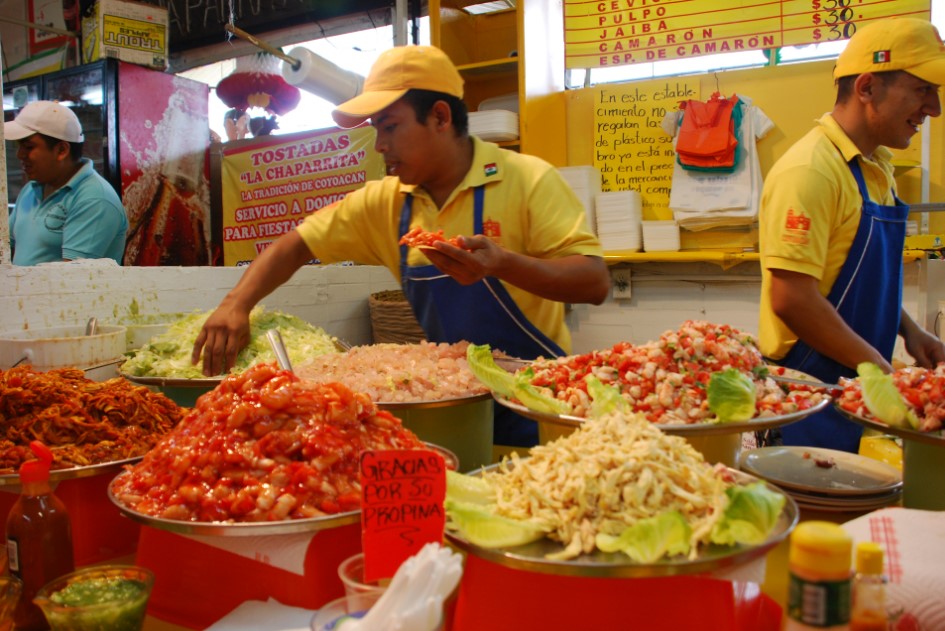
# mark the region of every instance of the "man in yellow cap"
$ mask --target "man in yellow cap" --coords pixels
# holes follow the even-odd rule
[[[384,51],[373,66],[360,95],[338,106],[332,117],[341,127],[354,127],[368,120],[377,132],[375,149],[384,156],[388,177],[367,184],[335,204],[311,215],[294,231],[280,238],[256,259],[204,326],[194,345],[193,362],[203,359],[204,373],[212,376],[228,369],[248,338],[248,315],[251,308],[314,256],[326,263],[347,260],[388,267],[401,284],[429,341],[485,343],[522,359],[570,353],[570,335],[564,321],[564,303],[602,303],[609,292],[609,276],[599,242],[588,225],[582,205],[555,168],[538,158],[509,151],[468,135],[468,115],[463,100],[463,80],[447,56],[434,46],[403,46]],[[495,422],[495,444],[529,446],[537,441],[536,423],[522,419]],[[459,247],[443,241],[423,250],[400,245],[401,238],[414,227],[458,237]]]
[[[779,159],[765,179],[759,216],[762,284],[759,330],[762,353],[780,363],[835,384],[840,377],[855,376],[858,363],[871,362],[889,372],[897,334],[903,337],[905,348],[919,366],[930,367],[945,359],[945,349],[937,338],[920,328],[902,308],[902,256],[908,207],[897,198],[889,148],[905,149],[926,118],[941,115],[939,88],[945,81],[945,48],[936,29],[927,20],[903,17],[880,20],[860,27],[839,57],[833,73],[838,88],[834,109]],[[862,428],[831,410],[781,428],[783,444],[825,447],[857,452]]]

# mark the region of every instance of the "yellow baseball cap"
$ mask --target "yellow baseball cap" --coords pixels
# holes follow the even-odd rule
[[[459,98],[463,97],[463,79],[447,55],[438,48],[430,46],[407,45],[395,47],[382,52],[373,65],[364,83],[362,92],[357,96],[337,106],[332,112],[333,119],[342,128],[355,127],[395,102],[411,89],[420,89],[445,93]]]
[[[920,18],[896,17],[872,22],[856,32],[838,58],[833,75],[835,79],[864,73],[900,70],[905,71],[932,84],[945,85],[945,48],[937,30],[929,21]]]

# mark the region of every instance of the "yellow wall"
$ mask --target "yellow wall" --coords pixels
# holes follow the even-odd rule
[[[775,124],[774,129],[757,144],[762,173],[766,173],[781,154],[813,126],[813,121],[832,108],[835,92],[832,76],[833,60],[745,70],[735,70],[699,75],[703,99],[717,89],[725,95],[742,94],[750,98]],[[593,87],[565,92],[563,96],[567,104],[567,133],[568,165],[593,165],[594,97],[599,88]],[[942,118],[936,118],[931,121],[930,182],[929,202],[945,202],[945,142]],[[921,170],[916,168],[904,172],[898,179],[900,195],[907,203],[921,202]],[[908,149],[896,152],[897,158],[919,162],[921,155],[921,137],[917,134]],[[933,212],[930,216],[930,233],[945,233],[945,218]],[[665,84],[665,77],[651,82]]]

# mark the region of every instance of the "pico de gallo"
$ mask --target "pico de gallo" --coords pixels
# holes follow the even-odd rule
[[[806,410],[820,402],[825,395],[806,388],[786,390],[767,377],[768,370],[752,336],[731,326],[692,320],[683,323],[678,330],[664,332],[658,340],[639,345],[621,341],[609,349],[559,358],[536,360],[515,374],[529,376],[530,383],[543,393],[567,404],[575,416],[585,416],[591,404],[586,377],[592,374],[606,384],[619,387],[622,396],[632,405],[633,411],[643,414],[651,422],[661,424],[691,424],[710,421],[714,416],[709,407],[706,390],[713,373],[732,368],[750,375],[756,386],[756,417],[770,417]]]
[[[916,431],[927,432],[935,432],[942,429],[945,416],[945,364],[940,364],[933,369],[911,366],[895,370],[891,376],[906,405],[917,416],[919,423]],[[843,409],[857,416],[882,423],[886,423],[871,413],[863,399],[862,387],[859,379],[849,379],[842,382],[844,388],[837,404]]]

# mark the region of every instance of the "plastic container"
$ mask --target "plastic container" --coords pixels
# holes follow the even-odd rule
[[[424,402],[417,405],[377,402],[378,408],[387,410],[402,420],[404,427],[411,430],[423,441],[446,448],[458,458],[458,471],[467,472],[492,463],[494,402],[492,398],[475,397],[467,399],[458,399],[446,406],[436,402]]]
[[[23,582],[23,589],[15,613],[16,628],[24,630],[48,629],[42,610],[33,603],[34,596],[49,582],[75,570],[70,518],[64,504],[53,494],[49,481],[49,472],[53,457],[52,452],[39,441],[33,441],[30,446],[37,459],[23,462],[20,469],[21,494],[11,508],[7,518],[6,533],[9,572]]]
[[[154,581],[154,575],[145,568],[126,565],[89,567],[66,575],[49,582],[39,592],[34,600],[44,613],[52,631],[139,631],[143,627],[147,604]]]
[[[183,312],[173,313],[167,313],[130,315],[117,321],[119,325],[126,327],[126,352],[137,350],[148,343],[152,338],[165,332],[171,324],[189,315]]]
[[[360,599],[367,605],[380,596],[386,589],[387,580],[368,582],[364,581],[364,553],[359,553],[346,559],[338,566],[338,573],[344,587],[346,596],[354,600]]]
[[[43,371],[54,368],[69,367],[87,368],[122,358],[126,347],[126,329],[122,326],[100,326],[97,333],[90,335],[85,335],[86,325],[80,325],[0,332],[0,369],[10,368],[18,363],[29,364],[36,370]]]
[[[354,598],[346,596],[336,599],[324,604],[315,614],[312,619],[311,626],[312,631],[333,631],[338,628],[345,628],[338,623],[347,618],[362,618],[370,608],[380,597],[383,591],[372,594],[361,594]]]
[[[847,630],[850,622],[852,573],[851,568],[852,538],[840,525],[823,521],[810,521],[799,524],[791,534],[788,559],[789,567],[789,592],[784,631],[813,629]]]
[[[850,631],[886,631],[888,623],[888,616],[886,611],[885,582],[883,573],[884,555],[882,547],[876,542],[859,542],[856,549],[856,573],[853,584],[852,608],[850,622]]]

